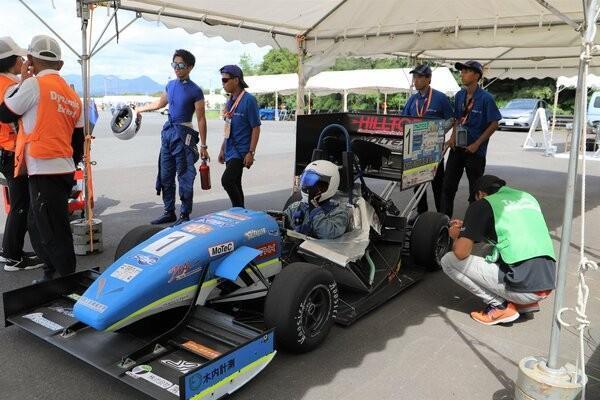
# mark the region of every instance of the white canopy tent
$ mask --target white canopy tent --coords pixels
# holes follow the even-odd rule
[[[504,72],[517,67],[532,70],[578,67],[578,83],[576,108],[564,208],[556,295],[554,309],[555,314],[562,308],[570,241],[579,144],[585,125],[587,75],[600,65],[592,57],[597,39],[598,0],[552,0],[551,4],[544,0],[491,0],[479,2],[460,0],[449,0],[428,3],[426,13],[409,0],[297,0],[293,2],[269,0],[231,0],[227,2],[186,0],[121,0],[117,2],[78,0],[79,15],[82,19],[82,70],[84,79],[88,78],[90,53],[87,44],[87,22],[89,18],[84,5],[96,3],[133,11],[147,20],[158,20],[169,27],[181,27],[190,32],[202,32],[208,36],[219,36],[225,39],[295,49],[299,56],[298,112],[303,112],[305,80],[333,63],[338,56],[358,56],[403,54],[415,58],[429,58],[451,61],[480,58],[489,70],[504,63]],[[547,367],[558,374],[559,368],[558,354],[561,327],[558,320],[553,320]],[[87,81],[84,85],[84,99],[89,98],[89,87]]]
[[[556,112],[558,104],[558,98],[559,94],[563,89],[568,88],[577,88],[578,78],[576,75],[571,77],[564,76],[560,76],[557,78],[555,94],[554,98],[553,111],[552,123],[550,135],[551,139],[553,138],[555,129],[556,121]],[[596,90],[600,89],[600,76],[599,76],[590,73],[587,77],[587,85],[588,89]]]
[[[310,94],[321,95],[327,95],[335,93],[344,94],[344,111],[347,111],[347,97],[348,93],[365,94],[378,94],[382,93],[385,95],[402,92],[410,92],[412,88],[412,76],[410,72],[411,68],[398,68],[394,69],[380,69],[337,71],[323,71],[312,77],[307,82],[306,89]],[[277,94],[287,95],[295,93],[298,88],[298,74],[281,74],[279,75],[269,75],[249,76],[244,78],[249,86],[248,91],[255,94],[272,93],[276,95],[275,103],[276,110],[278,106]],[[460,88],[450,70],[445,67],[433,68],[431,86],[449,96],[453,96]]]

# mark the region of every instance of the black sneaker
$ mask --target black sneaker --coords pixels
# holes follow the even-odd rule
[[[8,259],[4,266],[4,270],[11,272],[25,270],[30,270],[34,269],[39,268],[45,264],[36,256],[25,256],[20,260],[16,260]]]
[[[173,227],[181,224],[185,222],[189,222],[190,220],[189,214],[181,214],[179,218],[173,225],[170,225]]]
[[[165,212],[162,216],[152,221],[151,220],[151,224],[156,225],[174,222],[178,219],[177,218],[175,212]]]
[[[5,263],[9,261],[10,259],[4,256],[3,250],[0,250],[0,263]],[[22,255],[25,257],[29,257],[36,256],[34,252],[24,251],[23,250]]]

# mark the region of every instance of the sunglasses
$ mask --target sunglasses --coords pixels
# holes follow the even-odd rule
[[[188,66],[186,64],[182,62],[183,63],[178,63],[172,62],[171,65],[172,68],[175,69],[184,69]]]
[[[221,78],[222,83],[226,83],[230,80],[235,78]]]

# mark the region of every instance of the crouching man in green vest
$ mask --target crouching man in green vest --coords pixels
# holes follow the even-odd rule
[[[441,261],[444,272],[454,281],[484,301],[487,305],[483,311],[475,311],[470,314],[475,321],[488,325],[511,322],[519,318],[520,314],[539,311],[539,301],[547,297],[555,287],[556,264],[552,242],[540,206],[534,197],[527,193],[507,186],[505,181],[492,175],[484,175],[475,186],[476,200],[467,209],[464,221],[456,220],[451,221],[450,235],[454,240],[453,250],[444,256]],[[471,254],[474,242],[486,242],[494,245],[491,254],[484,258]]]

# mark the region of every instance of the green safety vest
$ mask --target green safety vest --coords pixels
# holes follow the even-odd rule
[[[484,198],[491,206],[493,213],[498,241],[494,245],[495,251],[485,259],[490,262],[496,262],[499,254],[504,262],[509,265],[521,262],[532,258],[545,256],[555,259],[553,244],[546,224],[538,202],[534,197],[525,192],[504,186],[497,193],[489,195]]]

